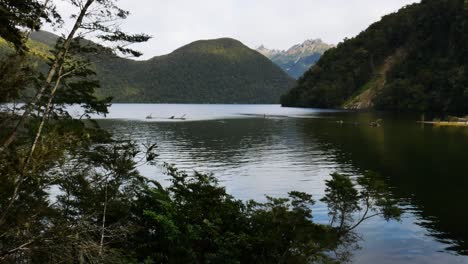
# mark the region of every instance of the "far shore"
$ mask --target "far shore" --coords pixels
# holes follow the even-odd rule
[[[447,126],[464,127],[468,127],[468,122],[461,122],[455,121],[457,122],[441,121],[427,121],[421,122],[420,120],[420,123],[433,125],[436,126]]]

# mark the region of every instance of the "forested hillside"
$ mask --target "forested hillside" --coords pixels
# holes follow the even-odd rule
[[[326,52],[316,66],[312,68],[298,81],[298,85],[281,98],[283,106],[324,107],[361,109],[373,108],[378,109],[404,111],[425,111],[468,112],[468,2],[461,0],[424,0],[420,3],[408,6],[395,13],[386,16],[353,39],[347,39],[336,47]]]
[[[140,62],[123,59],[113,56],[103,55],[94,60],[97,72],[101,79],[103,87],[102,91],[104,96],[113,95],[116,102],[184,103],[279,103],[279,99],[282,94],[294,85],[294,80],[266,58],[235,40],[226,38],[224,39],[197,41],[181,48],[168,55],[155,57],[147,61]]]
[[[259,53],[250,49],[238,41],[233,39],[225,38],[221,39],[198,41],[185,46],[168,55],[156,57],[146,61],[137,61],[115,56],[110,50],[86,40],[87,45],[98,49],[98,51],[88,56],[101,83],[102,88],[97,95],[102,98],[110,96],[114,98],[113,102],[162,103],[279,103],[279,97],[294,85],[294,80],[285,73],[281,69]],[[47,47],[51,47],[58,37],[51,33],[42,31],[32,34],[31,49],[47,52]],[[41,57],[35,58],[40,61]]]

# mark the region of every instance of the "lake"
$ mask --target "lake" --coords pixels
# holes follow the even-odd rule
[[[292,190],[310,192],[317,201],[324,195],[324,183],[332,172],[342,172],[354,177],[361,177],[365,171],[375,171],[386,181],[392,194],[398,199],[405,212],[400,222],[374,218],[361,225],[357,231],[362,235],[361,248],[354,252],[354,263],[468,263],[468,128],[444,127],[434,127],[417,123],[419,116],[393,115],[378,113],[359,113],[310,109],[282,108],[277,105],[167,105],[117,104],[112,106],[108,118],[99,120],[101,125],[114,133],[116,138],[130,138],[142,143],[158,143],[159,164],[166,162],[174,164],[180,169],[213,173],[227,189],[229,193],[240,199],[264,199],[264,195],[283,196]],[[165,182],[161,167],[144,166],[140,170],[145,176]],[[314,207],[314,221],[327,223],[328,219],[326,207],[318,202]],[[381,127],[373,127],[368,124],[378,119],[383,119]],[[151,113],[153,120],[144,119]]]

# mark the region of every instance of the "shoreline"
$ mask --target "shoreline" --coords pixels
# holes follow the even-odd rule
[[[417,123],[427,124],[435,126],[444,126],[461,127],[468,127],[468,122],[460,122],[440,121],[420,121]]]

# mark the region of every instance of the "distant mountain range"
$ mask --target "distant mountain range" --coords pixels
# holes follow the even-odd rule
[[[269,49],[263,46],[258,47],[256,50],[271,60],[280,67],[291,76],[296,79],[299,79],[311,66],[315,65],[320,58],[324,53],[324,52],[333,47],[333,45],[325,44],[322,40],[318,39],[312,40],[307,40],[301,44],[298,44],[293,46],[287,50],[281,50]]]
[[[416,111],[439,112],[468,113],[468,2],[463,0],[422,0],[420,3],[409,5],[392,14],[386,16],[354,38],[346,40],[324,54],[318,63],[313,67],[298,81],[298,85],[282,98],[282,105],[289,106],[359,109],[373,109],[399,111]]]
[[[145,61],[138,61],[122,58],[115,55],[109,50],[90,41],[85,41],[89,45],[99,46],[100,51],[89,57],[101,83],[101,88],[98,95],[103,97],[112,96],[115,102],[150,103],[279,103],[280,96],[295,84],[294,79],[289,76],[276,65],[256,51],[247,47],[237,40],[225,38],[210,40],[202,40],[191,43],[167,55],[155,57]],[[52,46],[59,37],[51,33],[40,31],[32,35],[32,46],[42,50],[44,46]]]

